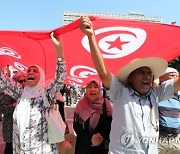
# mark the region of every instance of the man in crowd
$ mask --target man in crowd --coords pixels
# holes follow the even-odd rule
[[[159,117],[160,133],[159,144],[158,151],[159,149],[159,154],[169,154],[167,153],[176,154],[180,154],[180,91],[176,92],[178,93],[175,93],[173,98],[163,101],[159,103]],[[160,78],[160,84],[168,80],[176,78],[179,76],[179,72],[175,69],[169,66]]]
[[[158,78],[166,69],[168,65],[167,61],[161,58],[153,57],[146,58],[133,60],[128,64],[119,70],[119,71],[115,77],[106,67],[102,56],[97,44],[94,32],[92,23],[88,17],[82,16],[80,22],[80,28],[83,33],[87,35],[89,42],[91,53],[92,59],[99,76],[101,79],[113,103],[113,113],[110,137],[109,154],[158,154],[158,143],[151,143],[152,139],[158,138],[159,131],[158,106],[158,102],[171,98],[180,88],[180,81],[179,77],[173,80],[168,81],[161,85],[154,87],[152,85],[153,81]]]

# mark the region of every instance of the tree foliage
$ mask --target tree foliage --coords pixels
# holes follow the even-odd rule
[[[173,60],[174,61],[169,62],[169,66],[175,68],[180,72],[180,57],[177,58]]]

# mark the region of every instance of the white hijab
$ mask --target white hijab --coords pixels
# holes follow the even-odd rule
[[[34,87],[26,86],[25,87],[21,96],[20,101],[16,108],[16,114],[14,111],[14,118],[17,119],[17,126],[19,130],[20,140],[21,142],[23,138],[23,134],[26,128],[29,124],[30,118],[30,110],[31,98],[36,98],[42,95],[43,90],[45,85],[45,74],[43,70],[40,66],[34,65],[30,65],[37,67],[40,73],[40,79],[38,83]]]

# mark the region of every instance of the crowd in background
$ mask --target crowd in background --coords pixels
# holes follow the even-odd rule
[[[65,84],[64,85],[61,89],[60,91],[65,101],[65,105],[68,106],[74,105],[77,104],[78,101],[82,98],[83,98],[86,92],[86,86],[73,86]],[[102,86],[101,90],[102,94],[110,100],[109,95],[108,97],[105,90],[102,85],[101,88]]]

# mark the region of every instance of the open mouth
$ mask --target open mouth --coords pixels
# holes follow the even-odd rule
[[[150,88],[150,83],[143,83],[142,82],[143,88],[148,89]]]
[[[29,81],[34,81],[35,79],[35,77],[34,76],[30,76],[26,79]]]
[[[149,85],[149,83],[145,82],[141,83],[144,85]]]
[[[90,93],[91,96],[96,96],[96,93]]]
[[[143,86],[148,87],[146,86],[150,86],[150,81],[145,80],[143,81],[142,82]]]

